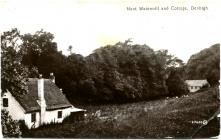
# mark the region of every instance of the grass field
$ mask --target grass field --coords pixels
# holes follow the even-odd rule
[[[23,137],[53,138],[163,138],[167,137],[184,138],[202,138],[215,136],[219,135],[219,120],[217,117],[213,118],[212,116],[219,110],[219,92],[218,88],[211,88],[205,91],[191,94],[187,97],[172,98],[141,102],[124,104],[87,106],[83,106],[87,111],[87,115],[84,120],[75,122],[67,121],[61,124],[55,124],[24,132]],[[211,120],[206,126],[204,120]]]

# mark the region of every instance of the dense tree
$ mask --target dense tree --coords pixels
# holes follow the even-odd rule
[[[17,97],[18,96],[26,93],[26,83],[28,75],[29,74],[28,69],[21,64],[21,60],[23,55],[21,49],[21,40],[19,31],[17,29],[13,29],[10,31],[6,32],[5,31],[1,37],[1,82],[1,86],[2,92],[6,92],[7,90],[9,91]]]
[[[176,67],[172,67],[168,69],[169,73],[167,80],[166,78],[166,84],[168,88],[169,94],[169,96],[179,96],[185,94],[189,93],[188,92],[188,89],[186,83],[185,85],[184,76],[184,68],[182,67],[174,68]]]
[[[83,76],[87,73],[86,71],[85,58],[82,56],[78,54],[72,53],[72,54],[68,56],[65,60],[65,63],[61,64],[63,66],[59,66],[59,72],[57,72],[56,79],[57,82],[56,82],[63,90],[66,94],[70,101],[75,101],[80,97],[84,96],[80,90],[81,86],[81,82],[80,81],[86,76]]]
[[[158,59],[156,59],[160,62],[158,64],[164,68],[165,70],[162,76],[163,76],[165,80],[164,83],[166,86],[169,94],[167,95],[172,96],[178,96],[184,94],[186,94],[188,90],[184,80],[184,64],[182,60],[170,54],[169,55],[167,50],[158,50],[160,51],[156,51],[156,57],[158,57]]]
[[[81,94],[77,94],[80,86],[79,83],[80,79],[83,78],[84,70],[84,59],[85,58],[80,55],[72,53],[72,46],[69,46],[68,50],[69,50],[71,54],[67,57],[57,50],[57,43],[53,41],[54,39],[54,35],[49,32],[46,32],[42,30],[38,31],[33,34],[25,34],[21,36],[22,40],[22,50],[24,53],[22,60],[22,64],[23,64],[31,69],[32,74],[28,77],[34,77],[38,76],[35,74],[39,73],[43,74],[43,78],[48,78],[50,74],[50,73],[54,73],[56,78],[55,82],[63,91],[66,95],[71,101]]]
[[[20,35],[21,41],[21,48],[19,52],[22,52],[21,62],[30,70],[29,77],[36,77],[39,71],[46,78],[48,78],[50,72],[54,72],[56,79],[56,83],[64,92],[70,101],[73,102],[80,99],[85,101],[94,102],[98,101],[101,102],[123,102],[141,100],[149,100],[153,98],[182,93],[174,93],[172,94],[168,92],[168,87],[171,86],[174,79],[180,81],[176,83],[182,84],[182,78],[177,78],[177,71],[175,76],[171,76],[170,67],[179,67],[183,65],[181,60],[172,55],[169,55],[167,50],[163,50],[155,51],[147,45],[132,44],[130,39],[123,42],[119,42],[114,45],[108,45],[95,50],[93,53],[86,57],[76,54],[72,52],[72,46],[69,46],[70,56],[65,56],[57,50],[57,44],[53,41],[54,37],[51,33],[42,30],[32,34],[28,34]],[[176,87],[181,89],[182,85]]]
[[[70,100],[75,99],[75,95],[77,92],[76,88],[77,90],[78,85],[76,84],[81,74],[76,72],[81,71],[80,65],[79,67],[77,67],[77,63],[81,63],[80,59],[74,58],[75,54],[72,55],[68,57],[64,55],[60,52],[57,49],[57,43],[53,41],[54,39],[54,35],[49,32],[46,32],[42,30],[38,31],[33,34],[26,34],[22,35],[22,50],[24,53],[22,60],[22,63],[30,69],[32,69],[32,70],[34,74],[30,75],[30,77],[34,77],[38,76],[35,74],[39,73],[43,74],[43,78],[48,78],[50,74],[50,73],[54,73],[56,80],[55,79],[56,84],[60,87]],[[37,70],[37,72],[34,71]],[[75,64],[76,61],[76,66]]]
[[[57,46],[56,42],[53,42],[54,37],[51,33],[41,30],[39,31],[38,31],[34,34],[26,34],[22,35],[22,50],[24,53],[22,60],[22,63],[27,66],[31,69],[38,69],[39,73],[43,74],[43,76],[49,76],[49,73],[52,72],[56,71],[57,66],[59,66],[58,64],[62,58],[60,58],[64,56],[62,54],[61,56],[57,50]]]
[[[191,56],[186,66],[186,75],[187,75],[186,79],[207,79],[211,86],[219,84],[220,74],[220,44],[216,44],[208,48],[203,50],[198,53]]]
[[[161,50],[154,52],[156,53],[156,57],[158,57],[158,61],[160,65],[162,65],[164,69],[170,69],[172,67],[180,67],[184,66],[184,64],[182,60],[176,57],[175,56],[168,53],[168,50]]]
[[[120,102],[133,100],[146,100],[159,97],[160,96],[164,96],[169,94],[167,89],[166,80],[166,76],[168,68],[173,66],[177,66],[178,64],[183,65],[182,61],[175,57],[171,55],[165,50],[158,51],[156,52],[152,49],[146,45],[137,45],[139,44],[131,45],[129,39],[124,42],[120,42],[114,45],[109,45],[100,48],[96,50],[90,55],[86,59],[88,68],[90,72],[89,78],[86,79],[87,87],[93,90],[94,100],[119,101]],[[91,94],[91,91],[87,91],[89,92],[85,94]]]

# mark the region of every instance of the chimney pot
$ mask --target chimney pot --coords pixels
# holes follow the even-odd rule
[[[39,79],[43,78],[42,77],[42,74],[39,74]]]
[[[55,83],[55,77],[53,73],[50,73],[49,79],[54,83]]]

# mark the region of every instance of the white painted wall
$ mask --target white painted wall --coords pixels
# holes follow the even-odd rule
[[[196,86],[198,87],[194,86],[193,87],[192,89],[191,86],[188,86],[189,91],[191,92],[195,92],[201,89],[203,87]]]
[[[8,107],[3,107],[3,102],[1,102],[1,106],[3,110],[4,109],[8,111],[9,111],[9,115],[13,116],[12,117],[12,119],[17,120],[24,120],[25,116],[25,111],[22,107],[12,95],[10,92],[5,92],[7,93],[4,93],[1,99],[3,100],[3,98],[8,98]]]
[[[47,111],[45,113],[45,118],[44,116],[45,121],[44,119],[45,124],[48,124],[53,122],[54,123],[61,123],[64,119],[65,118],[71,114],[71,107],[68,108],[55,110]],[[58,118],[58,111],[62,111],[62,118]]]
[[[36,113],[36,120],[35,122],[31,122],[31,115],[32,113],[25,113],[25,111],[22,107],[12,95],[10,92],[7,92],[6,94],[5,92],[1,99],[2,100],[4,98],[8,98],[8,107],[3,107],[3,102],[1,101],[1,105],[2,109],[9,111],[9,113],[12,117],[12,119],[17,120],[24,120],[25,122],[25,123],[29,129],[34,128],[36,128],[40,126],[41,125],[40,120],[40,112],[32,112],[35,113]],[[69,108],[54,110],[50,111],[46,111],[43,118],[44,118],[43,122],[46,124],[55,123],[61,123],[64,119],[70,115],[72,110],[70,109],[73,107],[69,107]],[[62,111],[62,118],[58,118],[58,111]]]
[[[40,113],[38,112],[32,112],[35,113],[36,113],[36,121],[35,122],[31,122],[31,115],[32,113],[29,113],[25,114],[25,120],[24,118],[25,122],[25,123],[29,129],[34,128],[36,128],[40,126]]]
[[[67,109],[61,109],[49,111],[47,111],[43,114],[45,114],[43,122],[45,123],[43,124],[58,123],[62,123],[64,119],[64,118],[68,117],[71,113],[71,112],[70,108],[65,108]],[[36,114],[36,122],[31,122],[31,115],[32,113],[25,114],[25,123],[28,127],[29,129],[32,128],[36,128],[40,126],[41,125],[42,125],[40,121],[40,112],[35,112]],[[62,111],[62,118],[58,118],[58,111]]]

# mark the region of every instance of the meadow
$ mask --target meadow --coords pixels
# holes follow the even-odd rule
[[[216,116],[219,111],[219,88],[211,88],[206,90],[194,93],[191,93],[186,96],[166,98],[163,98],[158,100],[138,102],[134,103],[101,105],[95,105],[79,106],[87,110],[84,120],[76,121],[70,121],[70,119],[61,124],[53,124],[30,130],[23,131],[22,137],[41,138],[204,138],[213,137],[219,135],[219,120]]]

